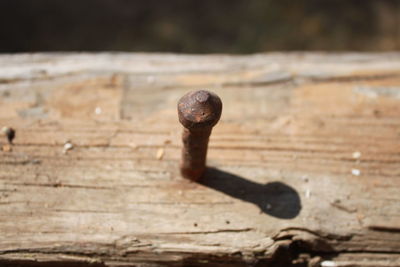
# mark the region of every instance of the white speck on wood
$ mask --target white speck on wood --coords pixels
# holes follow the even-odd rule
[[[100,115],[102,113],[102,109],[100,107],[96,107],[95,109],[95,113],[96,115]]]
[[[357,176],[359,176],[361,173],[362,172],[358,169],[352,169],[351,171],[352,175]]]
[[[68,151],[73,149],[73,144],[69,142],[66,142],[64,145],[63,149],[63,153],[66,154]]]

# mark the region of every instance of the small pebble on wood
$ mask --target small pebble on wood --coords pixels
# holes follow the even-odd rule
[[[15,130],[13,128],[6,126],[1,129],[1,133],[6,136],[9,143],[10,144],[12,144],[13,140],[15,137]]]

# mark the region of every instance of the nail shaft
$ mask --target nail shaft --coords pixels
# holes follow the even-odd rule
[[[204,131],[191,131],[185,128],[182,135],[182,139],[184,146],[182,150],[181,172],[184,177],[191,179],[196,180],[201,177],[205,170],[206,162],[206,158],[208,146],[209,137],[211,133],[211,128]]]

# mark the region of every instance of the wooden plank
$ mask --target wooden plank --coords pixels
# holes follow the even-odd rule
[[[0,266],[59,266],[154,266],[161,265],[182,266],[191,265],[230,266],[234,265],[301,266],[400,266],[400,193],[400,153],[400,54],[315,54],[311,53],[265,54],[246,56],[186,56],[155,54],[33,54],[0,56],[0,126],[11,126],[18,132],[11,152],[6,149],[6,138],[0,139],[0,245]],[[181,125],[177,122],[176,102],[186,91],[207,88],[217,93],[224,102],[223,114],[211,137],[208,161],[210,168],[201,183],[192,183],[181,178],[178,171]],[[73,149],[64,151],[66,141],[73,145]]]

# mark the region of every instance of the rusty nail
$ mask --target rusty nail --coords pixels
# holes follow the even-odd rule
[[[13,140],[15,137],[15,130],[13,128],[4,126],[1,130],[2,133],[6,136],[9,143],[10,144],[12,144]]]
[[[222,112],[222,103],[219,97],[215,94],[211,92],[203,90],[198,90],[200,91],[189,92],[180,99],[178,103],[178,114],[180,123],[184,126],[182,140],[183,141],[182,158],[180,168],[182,176],[188,179],[196,181],[204,174],[206,167],[206,159],[208,143],[212,128],[219,120]]]

